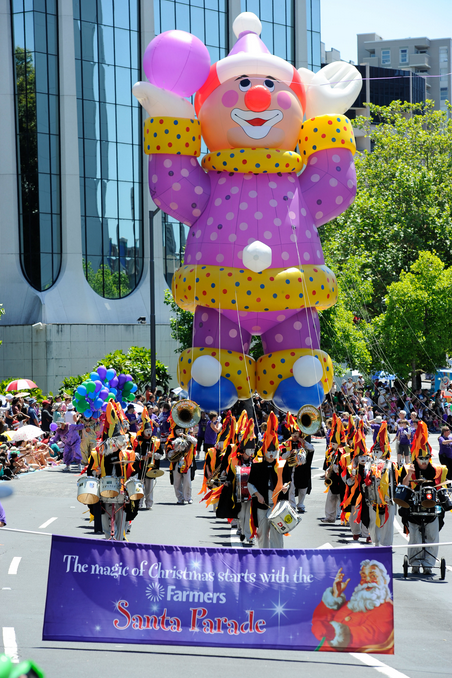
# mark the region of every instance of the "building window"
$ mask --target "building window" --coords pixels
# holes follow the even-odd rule
[[[177,269],[183,264],[186,242],[189,231],[189,227],[175,220],[171,217],[162,212],[163,243],[164,255],[164,271],[165,279],[169,288],[171,288],[173,276]]]
[[[381,64],[384,65],[388,65],[391,63],[390,54],[390,50],[383,50],[382,48],[381,53]]]
[[[61,262],[60,164],[58,65],[58,37],[56,0],[47,0],[47,3],[30,0],[24,5],[23,0],[11,0],[13,46],[14,52],[14,77],[16,112],[16,140],[18,176],[20,256],[22,269],[28,283],[41,292],[50,288],[58,278]]]
[[[131,293],[138,285],[143,269],[142,175],[141,120],[140,106],[131,93],[132,85],[140,79],[139,0],[123,0],[116,2],[105,0],[73,0],[77,91],[83,264],[85,276],[96,293],[107,298],[122,298]]]
[[[241,11],[247,11],[255,13],[260,19],[262,24],[262,29],[261,38],[271,53],[282,58],[295,65],[294,25],[294,0],[241,0]],[[319,23],[318,30],[320,34],[320,7],[318,13],[315,10],[316,5],[319,5],[319,0],[307,0],[308,5],[314,4],[314,14]],[[319,41],[319,62],[320,64],[320,39]]]
[[[408,48],[400,48],[399,53],[399,58],[400,64],[407,64],[409,63],[408,52]]]

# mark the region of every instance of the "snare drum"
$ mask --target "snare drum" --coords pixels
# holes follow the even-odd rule
[[[420,498],[420,504],[425,508],[433,508],[436,504],[436,489],[432,487],[423,487],[419,490]]]
[[[77,482],[77,500],[83,504],[87,505],[91,505],[99,502],[99,479],[92,477],[85,477],[87,476],[79,478]]]
[[[125,484],[125,488],[131,500],[136,501],[140,500],[144,495],[143,486],[141,481],[134,479],[130,478]]]
[[[442,488],[438,490],[437,491],[437,498],[440,503],[440,504],[445,511],[447,511],[452,510],[452,501],[449,494],[448,490],[446,488]]]
[[[248,488],[248,483],[251,467],[252,466],[236,466],[236,499],[237,503],[240,503],[249,501],[251,497]]]
[[[119,495],[121,487],[120,478],[109,476],[105,476],[100,479],[100,493],[101,497],[106,498],[113,498]]]
[[[398,485],[395,490],[394,497],[394,503],[405,508],[409,508],[414,502],[415,493],[410,487],[403,485]]]
[[[276,506],[268,511],[267,514],[268,519],[276,530],[281,534],[284,534],[289,532],[295,528],[301,520],[293,508],[287,500],[283,502],[278,502]]]

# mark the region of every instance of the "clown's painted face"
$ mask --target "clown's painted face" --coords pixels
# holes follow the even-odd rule
[[[300,101],[294,92],[284,83],[275,79],[270,75],[266,77],[249,75],[243,75],[235,79],[230,79],[215,89],[206,100],[199,112],[199,116],[203,137],[210,151],[232,148],[271,148],[289,150],[295,150],[303,118],[303,111]]]

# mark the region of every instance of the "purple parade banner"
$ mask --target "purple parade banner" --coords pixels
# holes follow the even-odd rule
[[[394,654],[394,627],[392,593],[392,554],[391,547],[296,550],[205,548],[103,541],[54,535],[52,541],[43,634],[43,640],[184,645],[378,653]]]

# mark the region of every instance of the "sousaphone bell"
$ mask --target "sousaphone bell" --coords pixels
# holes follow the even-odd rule
[[[322,416],[319,409],[312,405],[304,405],[299,410],[297,414],[297,423],[302,433],[307,436],[310,435],[314,435],[320,428],[322,421]]]
[[[201,418],[201,411],[198,405],[193,401],[186,399],[178,402],[171,408],[171,416],[177,427],[187,429],[192,427],[198,424]]]

